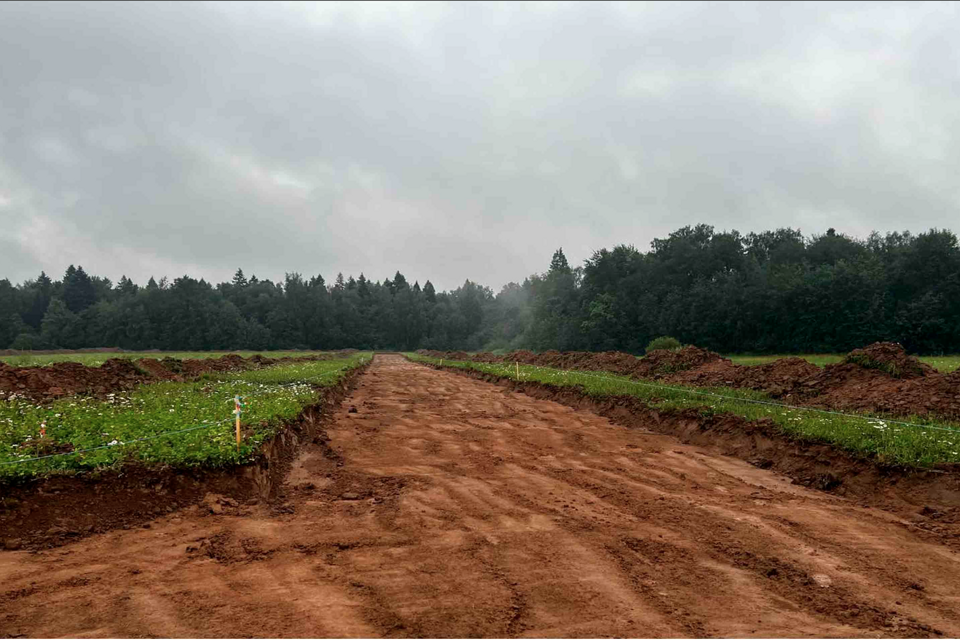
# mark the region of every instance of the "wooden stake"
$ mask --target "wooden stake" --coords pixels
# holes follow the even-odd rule
[[[519,363],[517,360],[516,365],[516,373],[517,381],[519,381],[520,380]]]
[[[241,432],[241,410],[240,397],[235,395],[235,404],[236,426],[236,445],[238,454],[240,450]]]

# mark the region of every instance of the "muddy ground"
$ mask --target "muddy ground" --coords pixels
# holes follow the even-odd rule
[[[255,636],[760,636],[960,636],[960,556],[895,514],[792,484],[786,477],[666,436],[618,426],[595,414],[405,361],[399,356],[379,356],[326,428],[330,439],[306,446],[287,478],[284,495],[278,502],[251,504],[210,496],[204,503],[155,520],[146,528],[109,532],[51,550],[0,552],[0,636]]]

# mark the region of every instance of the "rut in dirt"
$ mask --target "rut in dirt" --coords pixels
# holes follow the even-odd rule
[[[378,356],[317,442],[305,450],[289,474],[283,499],[277,504],[246,505],[210,496],[206,503],[154,521],[150,528],[102,534],[52,551],[0,553],[0,635],[52,636],[451,636],[917,636],[960,635],[960,559],[954,551],[916,533],[909,524],[886,512],[792,485],[787,478],[664,436],[620,427],[596,415],[406,361],[398,356]]]

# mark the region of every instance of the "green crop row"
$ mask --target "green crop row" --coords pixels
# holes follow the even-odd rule
[[[178,467],[206,466],[221,467],[248,461],[285,421],[293,418],[318,399],[318,388],[335,385],[347,372],[371,360],[370,353],[357,353],[345,358],[294,363],[235,373],[207,373],[194,382],[161,382],[139,386],[130,392],[112,394],[103,399],[88,397],[67,397],[48,404],[36,404],[21,398],[0,401],[0,482],[54,472],[73,472],[113,466],[127,462]],[[237,451],[233,411],[235,396],[242,396],[242,443]]]
[[[876,415],[842,414],[806,408],[785,406],[756,391],[726,388],[707,388],[663,385],[606,373],[571,371],[519,364],[519,379],[560,387],[575,386],[594,396],[628,395],[637,397],[658,410],[696,409],[703,414],[734,414],[749,420],[768,419],[784,434],[805,441],[829,443],[855,453],[873,457],[886,464],[925,468],[960,463],[960,425],[918,417],[892,419]],[[473,370],[506,378],[517,379],[517,364],[494,364],[444,360],[444,366]],[[437,365],[441,360],[415,354],[405,354],[414,361]]]

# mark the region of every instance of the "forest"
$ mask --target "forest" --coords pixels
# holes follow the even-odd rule
[[[231,281],[215,284],[186,275],[139,285],[124,276],[117,281],[85,272],[82,266],[70,266],[59,281],[44,273],[19,285],[0,279],[0,348],[31,350],[62,348],[118,347],[131,350],[314,349],[445,349],[618,350],[640,354],[651,339],[664,335],[724,353],[804,353],[843,352],[880,340],[895,341],[917,354],[960,353],[960,247],[953,231],[873,233],[863,240],[830,230],[808,237],[791,228],[747,234],[700,225],[684,227],[653,241],[646,253],[626,244],[597,251],[580,266],[571,266],[560,248],[553,255],[545,271],[505,285],[498,293],[469,279],[453,291],[436,291],[431,281],[409,283],[401,272],[378,281],[338,274],[331,284],[322,277],[288,273],[282,282],[262,280],[239,269]]]

